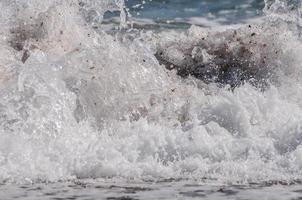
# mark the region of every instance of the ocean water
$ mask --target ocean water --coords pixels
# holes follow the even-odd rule
[[[264,7],[264,0],[220,0],[206,1],[192,0],[160,1],[143,1],[137,0],[135,1],[126,1],[126,4],[129,9],[129,13],[136,18],[143,18],[152,19],[159,24],[170,24],[180,22],[184,23],[188,23],[193,22],[191,20],[195,19],[194,22],[202,24],[203,21],[199,20],[200,18],[207,19],[210,21],[217,21],[222,24],[241,23],[246,20],[261,15]]]
[[[301,1],[266,0],[226,1],[176,1],[70,0],[0,0],[0,199],[191,199],[195,198],[218,199],[302,199],[302,84]]]

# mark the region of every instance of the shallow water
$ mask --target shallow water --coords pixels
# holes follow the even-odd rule
[[[215,199],[251,199],[249,200],[264,199],[271,200],[275,199],[294,200],[301,199],[302,195],[301,185],[277,185],[268,183],[260,185],[258,184],[245,185],[235,184],[227,186],[225,185],[217,185],[207,182],[181,181],[167,181],[169,180],[158,182],[125,182],[117,180],[82,180],[80,181],[52,183],[45,184],[21,185],[17,186],[13,185],[4,185],[0,186],[0,199],[29,199],[33,200],[38,199],[50,199],[54,200],[67,199],[79,199],[83,200],[94,199],[106,199],[110,200],[119,199],[127,200],[136,199]]]

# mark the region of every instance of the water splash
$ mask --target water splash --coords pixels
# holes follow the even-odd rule
[[[237,30],[239,41],[232,38],[233,30],[222,32],[193,27],[185,34],[166,32],[158,34],[148,33],[132,38],[128,35],[120,36],[112,36],[94,28],[94,24],[101,19],[105,10],[120,9],[124,7],[122,2],[102,1],[51,1],[20,0],[14,1],[0,1],[0,24],[2,28],[0,34],[0,88],[0,182],[45,181],[54,181],[81,178],[101,178],[116,177],[129,179],[150,180],[163,178],[216,179],[220,181],[239,181],[243,182],[269,180],[289,180],[301,178],[301,110],[302,85],[301,78],[301,43],[297,35],[297,30],[287,20],[279,19],[279,24],[270,21],[250,27],[246,26]],[[222,87],[218,84],[189,77],[184,79],[160,65],[154,55],[157,49],[163,49],[169,62],[184,62],[181,58],[191,58],[185,53],[190,50],[198,61],[199,52],[203,52],[201,62],[206,62],[204,55],[209,54],[208,62],[216,64],[215,56],[224,55],[217,53],[225,43],[229,45],[229,54],[234,58],[247,59],[253,70],[245,71],[258,80],[265,79],[267,86],[264,91],[247,82],[229,91],[228,82]],[[245,47],[253,55],[240,57],[241,47]],[[265,65],[261,64],[263,56],[267,56]],[[204,34],[209,41],[203,43]]]

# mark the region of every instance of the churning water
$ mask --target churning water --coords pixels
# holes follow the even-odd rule
[[[199,16],[194,20],[205,19],[216,22],[209,27],[198,23],[185,30],[158,29],[139,30],[131,28],[135,22],[134,11],[147,3],[137,4],[120,0],[0,0],[0,193],[0,198],[44,199],[132,199],[219,198],[257,199],[261,198],[285,199],[301,197],[302,163],[302,82],[301,1],[247,1],[238,7],[231,7],[215,15]],[[253,21],[225,27],[226,21],[218,21],[224,12],[227,22],[245,14],[244,8],[249,9],[249,3],[258,9],[264,5],[262,18],[252,13]],[[108,31],[107,24],[102,23],[104,14],[118,10],[120,14],[119,31]],[[141,24],[142,28],[156,23],[158,19],[150,17],[147,13],[157,13],[155,8],[149,7],[143,17],[148,23]],[[184,1],[168,2],[166,9],[179,9]],[[183,14],[183,18],[189,25],[194,14]],[[161,19],[168,20],[175,17],[168,12]],[[212,4],[207,9],[219,9]]]

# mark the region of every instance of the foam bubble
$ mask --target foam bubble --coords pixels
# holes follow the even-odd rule
[[[301,91],[301,43],[296,29],[287,20],[277,25],[270,21],[238,29],[219,32],[192,27],[186,34],[181,35],[171,32],[142,34],[135,38],[128,34],[111,36],[100,30],[96,31],[93,26],[107,9],[117,9],[124,6],[122,2],[102,1],[24,1],[0,1],[0,24],[4,27],[0,34],[0,94],[0,181],[20,182],[25,181],[54,181],[81,178],[105,178],[112,177],[129,179],[152,180],[167,178],[199,179],[206,178],[229,182],[237,181],[241,182],[279,180],[301,179]],[[183,61],[193,52],[195,59],[199,59],[200,63],[214,63],[218,60],[215,56],[234,55],[234,58],[247,59],[248,73],[260,83],[263,78],[266,84],[264,88],[247,81],[230,89],[227,82],[220,84],[197,79],[193,77],[182,78],[172,71],[168,71],[159,63],[154,55],[157,49],[163,50],[166,59],[173,64],[193,66],[191,62]],[[240,47],[245,47],[253,55],[240,57]],[[218,52],[224,44],[228,44],[230,53],[226,54]],[[235,30],[240,41],[232,38]],[[263,56],[267,56],[267,64],[263,65]],[[209,42],[203,42],[202,37],[207,37]],[[249,46],[249,41],[255,42]]]

